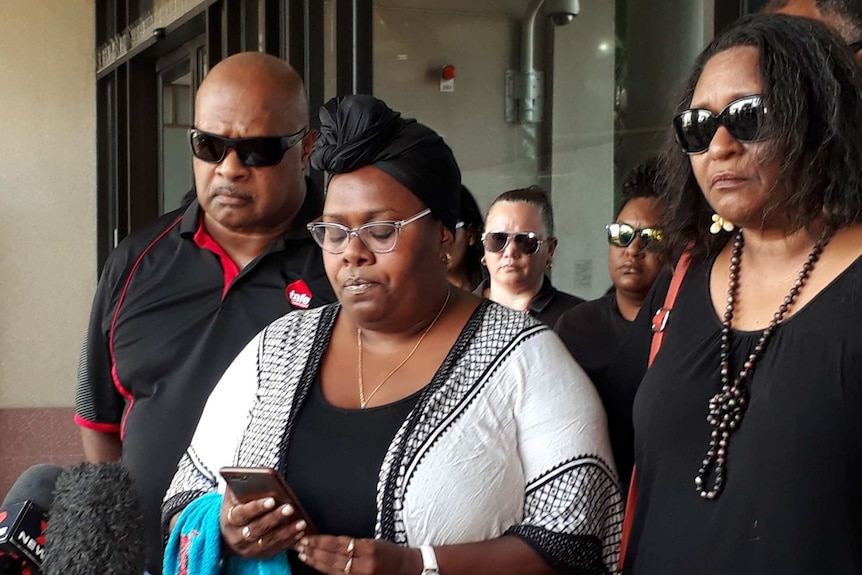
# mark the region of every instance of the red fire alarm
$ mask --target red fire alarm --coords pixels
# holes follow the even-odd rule
[[[440,88],[440,92],[454,92],[454,80],[456,76],[456,68],[452,65],[444,65],[441,71]]]

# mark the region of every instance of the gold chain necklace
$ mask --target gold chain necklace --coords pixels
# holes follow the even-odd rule
[[[410,360],[426,336],[431,330],[442,315],[449,301],[451,293],[451,289],[447,289],[446,297],[443,304],[434,319],[424,331],[417,342],[405,358],[392,370],[383,379],[366,398],[364,393],[363,376],[363,365],[362,361],[363,353],[361,333],[361,329],[357,328],[358,365],[357,371],[360,405],[360,409],[365,409],[368,403],[373,397],[394,374]]]

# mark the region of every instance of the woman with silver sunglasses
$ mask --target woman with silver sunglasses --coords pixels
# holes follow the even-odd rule
[[[492,203],[487,213],[482,241],[485,252],[482,262],[488,269],[489,277],[480,284],[475,293],[512,309],[523,311],[552,328],[562,313],[585,300],[556,289],[545,272],[553,266],[553,257],[558,241],[554,234],[553,210],[548,195],[538,186],[533,185],[527,188],[511,190],[500,195]]]
[[[628,486],[633,460],[633,438],[631,414],[631,397],[619,393],[613,381],[608,379],[608,373],[617,360],[617,354],[650,290],[660,273],[667,270],[664,257],[660,254],[661,230],[658,225],[663,206],[657,196],[659,192],[656,177],[657,159],[652,159],[638,166],[627,175],[622,184],[622,203],[612,223],[606,226],[608,246],[608,271],[613,285],[609,293],[602,297],[577,306],[565,312],[557,322],[555,329],[574,358],[584,369],[597,388],[607,412],[614,455],[624,488]]]

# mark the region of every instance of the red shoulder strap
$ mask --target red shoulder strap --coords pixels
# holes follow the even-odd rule
[[[652,320],[652,338],[648,362],[648,367],[651,366],[662,344],[665,330],[669,317],[683,280],[691,263],[691,252],[687,249],[682,255],[676,266],[663,306],[657,311]],[[636,482],[636,466],[633,470],[626,504],[618,566],[620,573],[623,568],[634,516],[634,510],[637,497]]]

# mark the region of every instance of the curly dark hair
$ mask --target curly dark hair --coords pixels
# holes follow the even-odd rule
[[[621,187],[621,202],[614,215],[614,219],[618,218],[620,213],[631,200],[638,198],[658,198],[659,194],[658,183],[658,165],[659,161],[657,157],[651,157],[628,172],[624,178]]]
[[[743,18],[721,34],[700,54],[686,83],[676,113],[688,109],[695,88],[706,64],[714,55],[734,47],[751,46],[759,51],[759,69],[764,87],[764,102],[770,113],[764,117],[762,129],[769,136],[766,162],[780,160],[779,184],[787,193],[771,203],[790,232],[819,221],[829,228],[837,229],[862,220],[862,75],[849,50],[827,27],[813,20],[783,15],[761,14]],[[659,169],[661,197],[667,207],[662,222],[666,255],[672,257],[690,242],[694,242],[693,255],[703,260],[727,243],[727,233],[711,235],[708,231],[713,213],[695,179],[689,158],[680,150],[670,130]]]
[[[554,221],[553,208],[548,194],[539,185],[532,185],[528,187],[510,190],[501,194],[495,198],[489,207],[488,212],[496,204],[504,201],[526,203],[538,209],[540,212],[549,237],[554,237]]]

